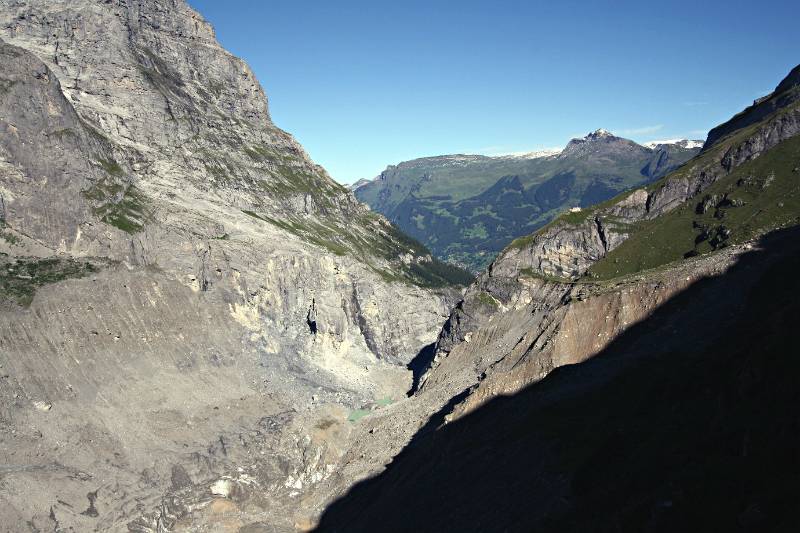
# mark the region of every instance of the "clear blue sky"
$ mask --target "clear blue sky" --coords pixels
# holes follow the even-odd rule
[[[621,2],[422,0],[341,0],[334,2],[319,0],[188,0],[215,27],[221,44],[250,64],[268,94],[275,124],[295,135],[312,157],[342,183],[376,176],[386,165],[422,156],[455,153],[504,153],[562,146],[570,139],[601,127],[640,142],[677,137],[704,138],[705,132],[773,88],[800,60],[800,1],[694,0],[690,2]]]

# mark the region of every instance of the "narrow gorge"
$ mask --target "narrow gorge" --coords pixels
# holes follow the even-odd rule
[[[519,161],[472,159],[469,165],[499,166],[481,197],[464,202],[465,213],[507,195],[526,200],[523,223],[494,238],[497,257],[470,255],[469,267],[488,265],[476,275],[439,258],[329,176],[271,117],[266,95],[250,67],[220,46],[211,25],[183,0],[0,0],[0,532],[336,531],[790,531],[800,451],[796,349],[793,338],[800,216],[800,66],[793,69],[774,91],[710,132],[702,147],[687,141],[646,147],[601,130],[570,143],[563,157],[548,153],[531,157],[553,183],[528,190]],[[454,165],[434,157],[391,168],[383,180],[360,186],[360,199],[383,186],[416,187],[401,174],[411,165]],[[581,208],[564,209],[580,195]]]

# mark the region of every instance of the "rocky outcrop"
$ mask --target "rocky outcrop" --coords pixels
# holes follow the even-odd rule
[[[265,287],[263,264],[248,263],[240,258],[261,254],[274,257],[283,278],[274,280],[277,295],[297,286],[309,287],[308,301],[296,302],[302,311],[310,304],[314,285],[331,287],[331,309],[341,309],[340,300],[350,301],[354,283],[393,287],[416,298],[431,294],[406,285],[384,283],[380,276],[402,267],[410,250],[383,219],[370,213],[312,162],[294,140],[271,123],[264,94],[248,67],[218,46],[211,27],[183,2],[96,3],[88,2],[6,2],[0,20],[0,34],[11,43],[3,46],[7,96],[3,100],[3,156],[8,174],[3,175],[4,216],[7,226],[56,250],[76,255],[101,256],[139,267],[159,267],[193,288],[244,294],[242,303],[255,309],[260,287]],[[372,310],[368,301],[361,301],[366,317],[350,311],[320,312],[320,331],[351,331],[360,337],[359,322],[370,323],[387,310]],[[376,356],[388,358],[412,357],[417,341],[403,348],[393,344],[377,348]],[[434,296],[425,307],[443,312],[443,300]],[[400,320],[398,339],[408,334]],[[300,254],[284,261],[283,252]],[[324,306],[324,295],[315,298]],[[410,336],[426,336],[421,330]]]
[[[494,275],[507,276],[527,269],[548,276],[571,278],[579,277],[592,264],[604,255],[607,250],[604,241],[606,237],[594,219],[588,219],[576,226],[562,226],[557,224],[537,234],[531,239],[523,238],[516,241],[504,251],[500,258],[490,265],[489,272]]]
[[[3,197],[3,221],[23,233],[35,235],[53,249],[71,249],[78,234],[80,223],[91,216],[90,207],[81,192],[104,177],[99,161],[110,157],[109,147],[91,134],[82,124],[80,119],[62,93],[59,81],[52,71],[32,54],[24,50],[0,41],[0,64],[2,64],[0,110],[0,166],[4,178],[0,184],[0,193]],[[77,152],[89,157],[74,157]]]

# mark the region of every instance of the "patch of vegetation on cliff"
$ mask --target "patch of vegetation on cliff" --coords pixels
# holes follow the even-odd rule
[[[13,246],[20,245],[21,239],[12,233],[4,230],[1,222],[0,225],[0,239],[6,241],[9,245]]]
[[[142,230],[148,217],[146,208],[147,204],[146,197],[133,185],[126,187],[121,183],[109,180],[101,180],[82,193],[84,197],[94,203],[93,212],[104,222],[130,234],[136,233]]]
[[[21,239],[16,235],[10,231],[5,228],[11,228],[7,224],[4,218],[0,215],[0,238],[12,246],[20,245]]]
[[[121,202],[111,204],[105,208],[101,218],[102,221],[130,234],[136,233],[140,231],[144,228],[144,222],[146,218],[144,197],[136,190],[130,186]]]
[[[186,92],[183,90],[185,85],[180,75],[163,60],[150,49],[142,46],[138,51],[140,52],[139,61],[137,67],[141,75],[147,79],[153,86],[157,90],[169,101],[172,94],[182,98],[186,98]]]
[[[478,294],[476,298],[479,303],[483,305],[488,307],[495,308],[499,307],[497,300],[489,294],[483,291]]]
[[[269,162],[274,164],[274,161],[278,159],[276,154],[271,150],[261,145],[254,145],[249,147],[247,145],[243,148],[245,153],[254,161],[259,162]]]
[[[48,137],[54,137],[60,140],[63,140],[68,137],[77,137],[76,131],[71,128],[60,128],[62,129],[55,130],[47,134]]]
[[[54,258],[41,259],[37,258],[23,258],[4,262],[0,257],[0,302],[6,302],[25,307],[29,306],[33,299],[37,289],[45,285],[54,283],[68,279],[80,278],[98,271],[97,267],[89,262],[70,259]]]
[[[242,210],[243,213],[251,217],[267,222],[271,222],[272,220],[267,217],[263,217],[259,215],[251,210]]]
[[[203,156],[201,161],[205,169],[212,177],[217,186],[226,186],[231,184],[234,180],[233,176],[239,175],[244,173],[239,172],[236,165],[226,157],[213,154],[210,150],[203,148],[198,152]]]
[[[528,235],[515,239],[508,245],[506,249],[523,249],[529,247],[533,242],[537,233],[532,234]]]
[[[442,288],[450,286],[465,286],[470,284],[474,280],[474,276],[466,270],[451,264],[432,258],[431,261],[423,263],[413,263],[409,268],[410,272],[417,277],[417,283],[423,286],[433,288]]]
[[[258,180],[257,186],[272,198],[289,204],[293,211],[304,208],[308,216],[294,213],[283,216],[269,215],[257,208],[241,210],[244,214],[287,231],[338,256],[351,256],[362,262],[390,282],[400,281],[427,287],[443,287],[469,284],[473,278],[472,274],[456,266],[434,259],[426,247],[388,223],[379,215],[355,206],[346,189],[308,166],[297,154],[281,152],[259,145],[243,146],[244,154],[253,161],[265,163],[269,172]],[[225,159],[214,158],[212,153],[204,153],[204,163],[211,174],[227,183],[230,179],[229,172],[235,173]]]
[[[336,255],[347,255],[348,250],[347,247],[337,242],[336,233],[330,228],[320,223],[302,220],[280,220],[264,215],[260,215],[250,210],[242,210],[242,212],[261,221],[269,223],[296,235],[306,241],[316,245],[327,249]]]
[[[656,219],[637,223],[631,227],[631,237],[590,268],[589,275],[594,279],[609,279],[653,268],[685,258],[712,252],[730,245],[745,242],[777,228],[800,224],[800,136],[786,140],[757,158],[742,165],[697,196],[679,207]]]
[[[98,158],[98,162],[101,166],[105,172],[112,176],[116,177],[120,177],[124,175],[124,171],[117,161],[110,159]]]
[[[124,191],[124,186],[120,183],[113,181],[104,179],[95,183],[89,188],[83,191],[82,194],[86,199],[98,202],[107,202],[112,200]]]
[[[449,286],[466,286],[474,280],[473,274],[460,267],[440,260],[432,255],[430,251],[421,243],[412,237],[404,233],[393,225],[381,224],[386,233],[381,235],[381,239],[376,239],[372,252],[389,260],[397,260],[398,245],[407,250],[417,259],[407,264],[401,264],[399,268],[409,275],[414,283],[431,288],[441,288]],[[371,218],[377,216],[370,213]]]
[[[368,212],[352,226],[330,222],[326,225],[316,221],[300,218],[278,219],[249,210],[242,211],[249,216],[281,228],[311,243],[326,249],[338,256],[350,255],[363,262],[388,282],[405,282],[431,288],[441,288],[451,286],[465,286],[472,282],[474,276],[465,270],[432,257],[429,251],[420,243],[386,222],[376,214]],[[354,227],[370,227],[374,227],[374,231],[355,231]],[[392,266],[382,265],[375,259],[384,261]],[[401,255],[411,256],[411,259],[401,260]]]

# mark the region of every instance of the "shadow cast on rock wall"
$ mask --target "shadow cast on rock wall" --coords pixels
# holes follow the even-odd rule
[[[648,319],[629,329],[593,360],[555,370],[547,378],[513,396],[497,398],[460,420],[416,436],[382,474],[358,484],[324,512],[318,531],[372,531],[795,531],[800,477],[800,360],[796,332],[800,315],[800,230],[793,228],[768,235],[723,275],[701,280],[659,307]]]

